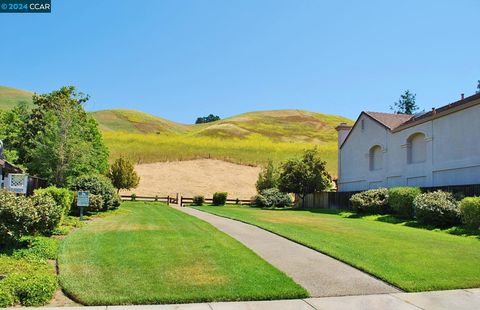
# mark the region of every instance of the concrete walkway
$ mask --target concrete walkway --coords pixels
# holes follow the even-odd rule
[[[129,306],[112,306],[90,307],[64,308],[42,308],[42,310],[52,309],[53,310],[325,310],[382,310],[386,309],[411,310],[416,310],[420,309],[429,310],[476,310],[480,309],[480,289],[471,289],[467,290],[457,290],[419,293],[399,293],[389,294],[334,297],[315,298],[288,300],[262,301],[236,302],[225,302],[193,304],[161,305]]]
[[[306,289],[312,297],[379,294],[400,292],[399,290],[363,272],[337,260],[284,238],[254,226],[187,207],[175,207],[176,209],[188,214],[192,215],[209,223],[238,240],[274,266],[288,275],[296,282]]]

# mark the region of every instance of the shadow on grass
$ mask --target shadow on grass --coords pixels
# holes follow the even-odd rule
[[[256,206],[243,206],[270,211],[307,212],[317,214],[337,215],[347,219],[361,219],[375,221],[397,225],[400,225],[415,228],[442,232],[458,236],[476,236],[480,241],[480,230],[476,229],[472,229],[464,226],[455,226],[447,228],[439,228],[434,226],[421,223],[415,220],[402,218],[388,214],[384,215],[374,214],[365,214],[357,213],[347,209],[317,209],[295,208],[263,208]]]

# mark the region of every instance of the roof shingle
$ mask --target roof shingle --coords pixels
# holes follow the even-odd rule
[[[385,113],[379,112],[363,112],[366,114],[377,121],[382,124],[389,129],[392,130],[404,123],[408,121],[413,117],[412,115],[400,114]]]

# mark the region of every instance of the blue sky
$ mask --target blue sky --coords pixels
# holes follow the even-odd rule
[[[74,85],[92,97],[86,109],[130,108],[140,110],[183,123],[191,123],[199,116],[213,113],[225,117],[248,111],[276,109],[301,109],[345,116],[354,119],[363,110],[388,112],[390,106],[406,88],[417,94],[417,103],[425,109],[446,104],[459,99],[460,93],[473,94],[480,75],[480,43],[478,17],[480,13],[480,0],[394,1],[246,0],[174,0],[112,1],[52,0],[53,13],[49,14],[0,14],[0,84],[40,92],[48,92],[63,85]]]

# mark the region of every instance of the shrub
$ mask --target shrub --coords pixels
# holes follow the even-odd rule
[[[467,226],[476,229],[480,229],[480,197],[466,197],[461,201],[459,207],[460,211],[460,215],[462,222]]]
[[[413,218],[414,212],[413,202],[416,197],[421,194],[421,190],[419,188],[409,187],[399,187],[397,188],[390,188],[388,191],[388,204],[393,211],[401,217],[406,218]]]
[[[34,223],[32,233],[51,234],[55,228],[59,225],[62,219],[64,210],[62,206],[57,204],[51,196],[47,195],[34,195],[31,199],[32,205],[36,212],[39,220]]]
[[[0,244],[8,244],[20,240],[21,237],[32,232],[34,225],[38,222],[39,218],[30,199],[23,196],[17,196],[14,194],[0,189]]]
[[[4,308],[13,306],[14,302],[14,297],[10,290],[6,288],[3,288],[0,284],[0,308]]]
[[[131,196],[131,201],[136,201],[137,195],[134,193],[132,193]]]
[[[11,302],[13,296],[13,304],[21,304],[25,306],[40,306],[49,302],[52,298],[57,287],[57,278],[52,266],[45,260],[52,257],[50,253],[44,253],[40,255],[29,255],[20,257],[16,255],[16,250],[14,256],[0,255],[0,275],[2,276],[0,282],[0,292],[4,293],[0,299],[6,299]],[[43,238],[46,239],[53,239],[51,238]]]
[[[12,273],[3,280],[7,288],[8,286],[15,297],[23,306],[41,306],[49,302],[52,298],[57,286],[56,276],[52,273],[42,272],[34,272],[32,273]]]
[[[103,199],[101,195],[97,195],[93,194],[89,196],[89,205],[88,210],[92,212],[99,212],[103,210],[103,206],[104,204]]]
[[[54,186],[49,187],[35,190],[35,195],[47,195],[53,198],[57,205],[61,206],[63,211],[63,215],[67,216],[69,214],[73,201],[74,197],[74,193],[68,189],[62,188],[58,188]]]
[[[418,195],[414,200],[414,206],[415,216],[419,222],[440,227],[448,227],[459,223],[459,212],[457,204],[452,194],[441,191],[435,191]]]
[[[225,205],[227,199],[228,193],[226,192],[218,192],[214,193],[212,201],[213,205],[219,206],[220,205]]]
[[[193,197],[193,205],[198,206],[202,206],[205,200],[204,201],[204,196],[198,195]]]
[[[42,261],[49,260],[53,260],[57,258],[58,247],[60,242],[60,240],[56,238],[47,237],[43,236],[29,236],[21,239],[22,247],[13,250],[12,257],[17,259],[21,258],[25,258],[28,260]]]
[[[272,160],[269,160],[267,165],[259,174],[258,179],[256,183],[256,188],[258,193],[266,189],[274,188],[278,187],[279,181],[279,175],[277,167],[274,165]]]
[[[372,213],[385,214],[389,212],[388,203],[388,191],[385,187],[380,189],[374,189],[355,194],[350,198],[350,202],[354,210],[354,211],[362,213]]]
[[[263,207],[277,207],[282,208],[292,205],[292,200],[289,194],[280,192],[277,188],[272,188],[261,191],[261,193],[255,197],[255,201],[256,205]]]
[[[120,203],[120,199],[116,191],[111,182],[107,177],[100,175],[85,175],[87,176],[82,176],[77,179],[72,187],[72,190],[79,191],[87,191],[91,193],[89,194],[100,195],[103,200],[103,206],[102,211],[106,211],[110,209],[115,209],[119,207]]]
[[[63,211],[62,206],[57,205],[51,196],[44,195],[35,195],[31,198],[20,196],[4,191],[0,191],[0,244],[6,244],[19,241],[22,236],[29,234],[50,234],[59,224],[63,215]]]

